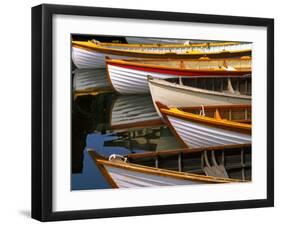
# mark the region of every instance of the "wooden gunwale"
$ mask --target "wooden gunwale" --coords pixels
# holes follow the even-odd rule
[[[159,87],[162,86],[160,87],[170,88],[176,90],[175,92],[178,90],[186,90],[186,91],[198,94],[199,93],[211,95],[215,96],[230,97],[238,99],[243,99],[243,100],[247,99],[251,100],[252,98],[252,97],[248,95],[244,95],[240,94],[239,95],[235,94],[222,92],[204,89],[190,86],[186,85],[182,85],[169,82],[167,82],[164,80],[163,80],[159,82],[155,81],[156,80],[152,78],[148,78],[149,82]],[[220,107],[219,105],[217,108]],[[229,106],[231,106],[230,104]]]
[[[105,42],[101,42],[95,43],[90,40],[88,41],[73,41],[73,43],[88,43],[89,45],[93,45],[109,47],[111,46],[130,47],[148,47],[154,48],[165,47],[177,47],[181,48],[186,47],[212,47],[217,46],[236,45],[243,44],[245,43],[235,42],[209,42],[201,43],[175,44],[140,44],[134,43],[130,44],[124,43],[117,43]]]
[[[95,160],[97,164],[102,165],[100,166],[106,165],[118,168],[127,169],[125,170],[133,171],[161,176],[168,177],[179,179],[197,181],[215,183],[237,182],[242,182],[241,180],[235,179],[223,178],[208,176],[190,173],[183,172],[179,172],[170,170],[156,168],[130,163],[126,163],[114,161],[105,160],[104,158],[100,158],[98,154],[96,156],[95,151],[87,151],[90,152],[94,152],[89,155]],[[106,173],[110,176],[108,172]]]
[[[111,46],[114,47],[135,47],[154,48],[176,48],[174,47],[182,48],[186,47],[187,48],[191,48],[200,47],[204,48],[220,46],[231,46],[235,45],[244,44],[245,43],[235,42],[213,42],[199,43],[179,44],[140,44],[134,43],[130,44],[124,43],[120,43],[102,42],[98,42],[96,43],[90,40],[86,41],[72,41],[73,44],[82,45],[93,46],[97,46],[110,48]]]
[[[193,58],[197,58],[201,57],[206,56],[213,58],[231,57],[231,58],[235,57],[239,57],[247,55],[251,56],[251,49],[243,50],[232,51],[210,52],[207,53],[203,52],[192,52],[181,54],[174,53],[172,52],[159,53],[143,52],[145,51],[138,52],[130,50],[120,50],[104,48],[103,47],[91,46],[91,47],[79,44],[73,44],[72,47],[73,47],[81,49],[88,51],[94,51],[102,53],[116,55],[125,56],[129,56],[139,58],[186,58],[184,59]]]
[[[251,130],[252,126],[248,124],[244,123],[241,123],[223,119],[220,120],[213,118],[205,116],[201,116],[193,113],[186,112],[177,108],[172,108],[166,109],[160,108],[160,112],[164,115],[167,115],[183,119],[185,120],[194,121],[210,126],[217,127],[224,129],[238,132],[247,134],[251,134]]]
[[[141,64],[141,62],[145,62],[144,65],[155,65],[153,64],[145,63],[148,62],[152,61],[155,62],[161,61],[170,62],[177,61],[198,62],[217,61],[223,61],[227,60],[236,61],[247,61],[252,60],[252,57],[250,56],[240,56],[242,57],[219,58],[215,58],[215,59],[207,57],[203,57],[188,59],[184,58],[180,59],[167,58],[163,59],[159,58],[154,59],[144,58],[127,58],[113,59],[109,57],[106,59],[111,59],[115,61],[129,62],[133,63],[137,63]]]
[[[106,59],[106,64],[109,65],[121,67],[123,68],[139,70],[149,72],[165,73],[174,74],[180,76],[201,76],[199,77],[208,76],[229,76],[227,77],[236,76],[250,75],[252,72],[251,68],[240,69],[235,71],[232,71],[224,69],[196,69],[188,68],[172,67],[160,65],[148,64],[138,63],[130,61],[121,60],[115,59]]]
[[[216,109],[221,110],[238,109],[251,109],[251,105],[243,104],[237,104],[233,105],[229,104],[231,105],[215,105],[205,106],[203,107],[207,110],[211,109],[215,110]],[[179,109],[183,110],[181,111],[196,110],[200,110],[201,108],[201,106],[193,106],[191,107],[180,107]]]
[[[127,157],[128,159],[132,159],[147,158],[152,157],[171,156],[181,154],[188,154],[199,153],[205,151],[209,152],[210,151],[235,151],[240,148],[244,148],[251,147],[251,146],[250,142],[249,144],[239,144],[229,145],[217,146],[202,148],[186,148],[167,150],[163,150],[155,152],[156,151],[147,151],[143,153],[141,153],[129,154],[124,157]]]

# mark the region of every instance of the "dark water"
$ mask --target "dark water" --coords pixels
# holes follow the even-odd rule
[[[135,121],[136,118],[143,118],[143,121],[153,118],[158,119],[157,115],[151,100],[151,96],[119,96],[109,93],[107,94],[101,94],[94,96],[87,95],[76,98],[73,104],[72,123],[72,190],[93,189],[98,189],[111,188],[89,155],[87,150],[92,149],[105,156],[109,156],[114,153],[124,155],[131,153],[137,153],[147,151],[163,150],[177,148],[181,147],[167,126],[158,121],[150,126],[142,127],[131,127],[130,123]],[[124,117],[118,115],[118,110],[120,106],[132,113]],[[119,121],[124,125],[121,129],[117,128],[112,129],[114,121]],[[141,110],[138,106],[142,106]]]

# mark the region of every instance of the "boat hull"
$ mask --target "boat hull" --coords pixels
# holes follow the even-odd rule
[[[195,69],[190,69],[183,70],[179,68],[174,68],[168,67],[166,68],[154,66],[149,66],[141,65],[124,61],[126,60],[106,60],[107,72],[112,86],[114,90],[120,94],[142,94],[149,93],[148,75],[155,79],[159,79],[178,78],[180,77],[185,78],[206,78],[229,77],[240,77],[249,74],[251,70],[233,71],[223,70]]]
[[[92,50],[88,50],[81,48],[76,47],[72,47],[72,59],[75,66],[79,69],[91,69],[104,68],[106,67],[105,58],[109,57],[113,59],[129,59],[133,57],[119,55],[113,54],[104,53]]]
[[[146,187],[165,186],[186,185],[198,184],[202,184],[203,183],[198,181],[186,180],[178,179],[170,177],[163,176],[152,174],[145,173],[141,172],[128,170],[112,166],[105,166],[105,167],[109,174],[116,184],[118,188],[137,188]]]
[[[113,188],[136,188],[145,187],[166,186],[185,185],[213,183],[221,183],[236,182],[240,182],[240,180],[218,177],[208,176],[201,174],[196,174],[184,172],[180,172],[152,167],[135,164],[127,162],[126,158],[118,155],[116,159],[112,154],[108,159],[99,155],[99,154],[94,151],[89,150],[89,154],[96,163],[97,166],[108,182]]]
[[[149,87],[155,108],[157,111],[160,117],[163,117],[156,105],[157,102],[160,102],[165,105],[169,107],[187,107],[202,106],[200,105],[207,106],[205,105],[212,106],[218,106],[236,104],[251,104],[251,97],[244,95],[234,95],[220,92],[204,90],[204,89],[195,88],[172,83],[163,80],[149,79]]]
[[[148,73],[144,71],[136,69],[121,67],[114,65],[108,64],[107,66],[107,70],[111,84],[115,91],[121,94],[147,94],[149,93],[149,89],[147,77]],[[154,78],[158,78],[163,79],[178,77],[172,74],[167,74],[161,73],[151,72],[148,74]]]
[[[172,47],[162,47],[156,46],[152,47],[136,46],[128,46],[125,44],[118,46],[110,45],[97,45],[90,42],[73,42],[72,51],[72,59],[75,66],[80,69],[86,68],[90,69],[99,68],[105,68],[105,56],[114,59],[128,59],[132,58],[143,59],[159,59],[157,58],[166,59],[196,59],[205,56],[207,56],[211,58],[238,57],[251,55],[251,44],[244,44],[220,46],[214,46],[208,47],[204,46],[198,47],[189,47],[184,45],[180,46]]]
[[[242,132],[235,131],[231,131],[230,129],[207,125],[201,122],[184,119],[175,116],[167,115],[166,118],[176,134],[181,140],[184,144],[190,148],[202,148],[214,146],[228,145],[243,144],[247,144],[251,143],[251,134],[246,134]]]

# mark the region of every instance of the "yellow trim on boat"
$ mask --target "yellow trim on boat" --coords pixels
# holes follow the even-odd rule
[[[110,45],[106,45],[104,43],[98,44],[94,43],[90,41],[72,41],[72,45],[75,47],[84,49],[82,48],[93,50],[108,51],[124,53],[136,53],[141,54],[162,55],[172,54],[179,55],[200,55],[198,54],[210,55],[216,53],[221,53],[228,52],[232,53],[247,52],[251,51],[251,49],[224,51],[226,50],[220,51],[208,52],[191,50],[184,53],[168,52],[170,51],[162,52],[153,52],[137,50],[125,49],[111,48]],[[138,47],[136,45],[141,48],[184,48],[193,47],[195,46],[181,45],[161,45],[163,46],[157,45],[148,45],[128,44],[117,44],[128,48]],[[238,44],[240,43],[236,43],[234,44]]]
[[[158,48],[162,48],[166,47],[167,48],[172,47],[170,48],[179,47],[177,48],[186,47],[202,47],[202,48],[219,46],[232,45],[237,45],[242,44],[244,43],[236,42],[207,42],[203,43],[185,44],[134,44],[118,43],[114,43],[98,42],[94,42],[90,40],[86,41],[72,41],[73,44],[92,46],[97,46],[106,47],[110,48],[110,46],[115,47],[137,47]]]
[[[190,120],[193,120],[205,123],[218,125],[222,126],[226,126],[232,128],[238,129],[242,129],[251,133],[252,125],[248,125],[250,124],[236,122],[224,119],[221,119],[217,118],[217,119],[205,116],[203,116],[187,112],[180,110],[177,108],[171,108],[167,109],[161,109],[161,112],[172,116],[179,117]]]
[[[154,174],[155,174],[159,176],[170,177],[185,180],[190,180],[204,182],[217,183],[238,182],[245,182],[240,180],[236,179],[225,178],[209,176],[190,173],[184,172],[180,172],[169,170],[157,168],[146,166],[130,163],[121,162],[105,160],[91,154],[92,157],[96,157],[95,160],[99,165],[108,165],[108,166],[120,168],[125,169],[131,171],[135,171],[143,173]],[[90,151],[88,152],[92,152],[96,153],[94,151]]]
[[[200,63],[200,62],[213,61],[222,61],[226,60],[223,58],[211,59],[209,57],[209,60],[199,58],[197,59],[159,59],[155,60],[151,59],[150,60],[126,59],[106,59],[106,62],[110,63],[114,63],[123,65],[127,65],[143,67],[148,68],[167,69],[171,69],[181,71],[200,71],[204,72],[213,71],[224,71],[232,73],[236,71],[240,72],[251,73],[251,68],[247,67],[240,69],[239,68],[234,71],[230,71],[225,68],[218,68],[220,67],[214,68],[202,68],[204,69],[198,68],[182,68],[174,66],[166,66],[157,64],[149,63],[143,63],[141,62],[158,61],[180,61],[178,62],[185,61],[189,62],[194,61]],[[240,58],[230,58],[226,59],[229,61],[233,60],[234,61],[247,61],[251,59],[242,59],[242,57]],[[195,54],[200,54],[203,52],[199,52]]]

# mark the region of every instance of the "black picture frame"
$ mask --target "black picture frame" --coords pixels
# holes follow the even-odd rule
[[[32,218],[42,221],[71,220],[76,219],[115,217],[143,215],[203,211],[266,207],[274,206],[274,19],[231,16],[211,15],[169,12],[136,10],[128,9],[106,8],[76,6],[56,5],[43,4],[32,8]],[[119,18],[144,19],[156,20],[173,21],[236,25],[259,26],[267,27],[267,198],[254,200],[240,201],[214,202],[208,203],[184,204],[122,208],[101,209],[95,210],[77,210],[61,212],[54,212],[52,208],[52,108],[52,20],[54,14],[75,15]]]

